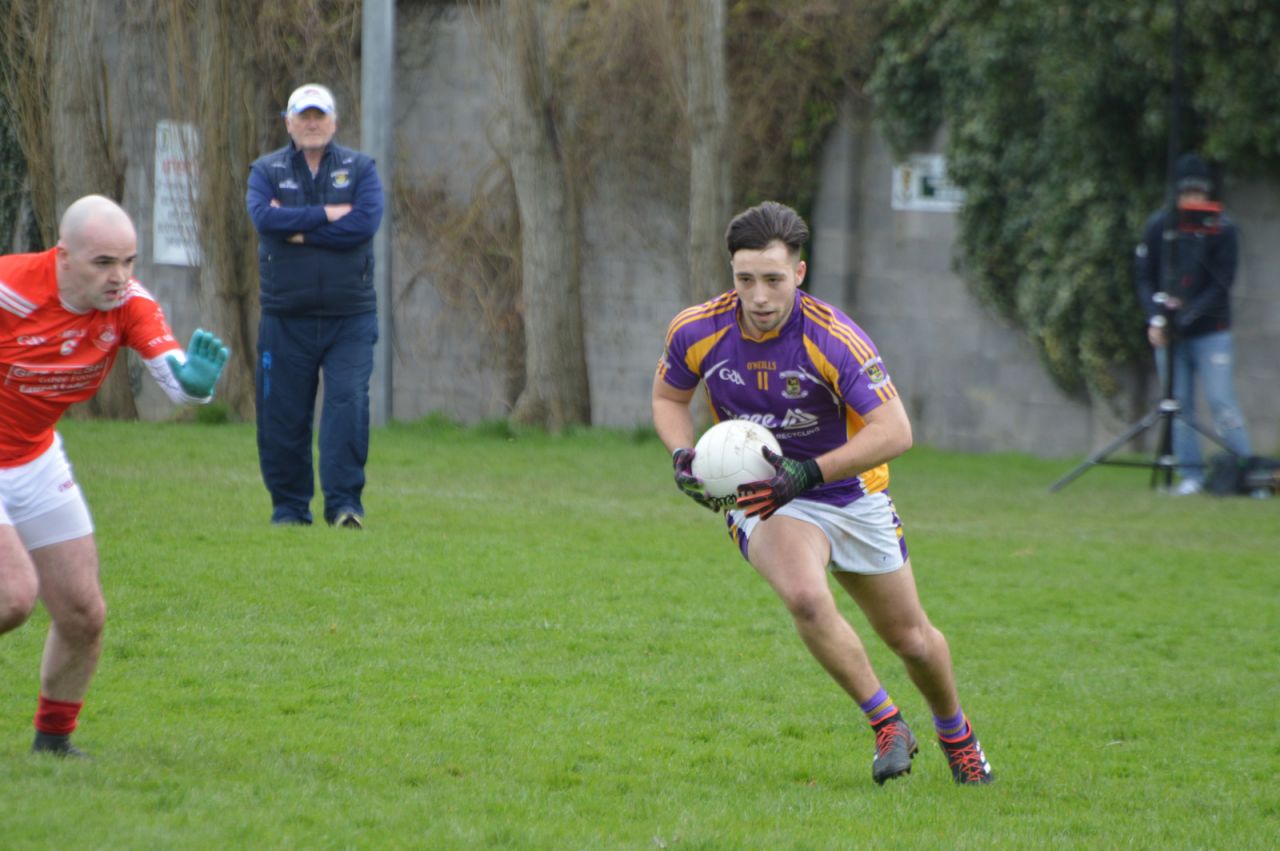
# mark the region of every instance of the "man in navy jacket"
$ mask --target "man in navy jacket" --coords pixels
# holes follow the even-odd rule
[[[1253,453],[1234,385],[1231,292],[1238,263],[1238,233],[1234,223],[1210,197],[1211,181],[1208,165],[1196,154],[1187,153],[1175,163],[1176,199],[1175,210],[1161,209],[1148,218],[1136,253],[1136,284],[1139,301],[1148,318],[1147,334],[1162,378],[1172,369],[1172,392],[1185,415],[1195,421],[1197,381],[1204,392],[1220,443],[1241,460]],[[1181,478],[1173,493],[1187,496],[1203,491],[1205,475],[1198,435],[1182,418],[1173,420],[1172,440]],[[1172,270],[1163,266],[1166,239],[1172,250]]]
[[[246,198],[248,212],[258,232],[261,305],[256,374],[257,436],[261,471],[273,504],[272,523],[310,525],[313,492],[312,435],[316,394],[321,374],[324,386],[319,437],[320,474],[326,522],[342,528],[363,529],[363,492],[369,437],[369,383],[378,331],[372,240],[380,224],[384,205],[382,186],[372,158],[333,142],[338,122],[333,96],[326,87],[309,83],[292,92],[284,117],[291,143],[252,163]]]

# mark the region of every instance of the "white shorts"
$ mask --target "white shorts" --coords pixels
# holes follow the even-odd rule
[[[0,525],[13,525],[28,551],[92,534],[93,524],[81,490],[74,479],[70,465],[63,450],[61,437],[56,434],[51,447],[31,462],[15,467],[0,467]]]
[[[908,556],[902,525],[888,493],[879,492],[864,496],[843,507],[802,499],[795,499],[778,509],[774,516],[788,516],[816,525],[826,536],[830,546],[829,569],[833,571],[872,575],[892,572],[902,567]],[[727,515],[731,535],[738,544],[743,556],[747,557],[750,536],[760,522],[756,517],[747,518],[741,510],[731,510]]]

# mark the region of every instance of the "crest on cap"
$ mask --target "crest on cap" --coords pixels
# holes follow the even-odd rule
[[[306,84],[294,90],[289,99],[285,115],[296,115],[309,108],[317,109],[328,115],[335,114],[335,105],[333,96],[329,89],[319,84]]]

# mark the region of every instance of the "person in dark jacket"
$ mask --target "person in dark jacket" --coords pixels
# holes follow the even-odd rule
[[[246,198],[248,211],[258,233],[261,305],[256,374],[257,434],[260,468],[273,505],[272,523],[310,525],[313,490],[312,433],[317,388],[323,375],[323,397],[319,433],[320,480],[324,499],[324,519],[331,525],[359,530],[364,526],[363,492],[369,439],[369,386],[378,331],[372,240],[380,224],[384,208],[383,189],[372,157],[334,143],[338,117],[332,93],[322,85],[306,84],[293,91],[283,116],[291,143],[256,160],[251,167]]]
[[[1196,402],[1195,383],[1199,378],[1218,435],[1225,447],[1243,459],[1251,454],[1250,443],[1234,387],[1230,292],[1237,271],[1238,236],[1235,224],[1210,197],[1211,182],[1207,164],[1195,154],[1184,154],[1175,164],[1176,200],[1172,223],[1167,207],[1148,218],[1136,254],[1136,282],[1139,301],[1148,318],[1148,335],[1162,377],[1168,368],[1172,349],[1173,393],[1185,415],[1194,419]],[[1174,493],[1185,495],[1201,492],[1204,482],[1204,468],[1197,432],[1181,418],[1173,419],[1173,449],[1179,465],[1180,481]],[[1165,275],[1163,251],[1166,231],[1173,237],[1172,254],[1174,267],[1171,275]]]

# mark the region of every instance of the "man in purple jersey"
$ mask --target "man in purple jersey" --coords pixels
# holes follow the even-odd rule
[[[840,310],[798,290],[808,268],[799,255],[809,236],[808,226],[793,209],[768,201],[735,216],[726,233],[735,289],[679,313],[671,323],[652,391],[655,429],[673,456],[677,486],[695,501],[712,510],[727,509],[727,525],[741,552],[785,603],[807,648],[864,712],[876,733],[872,775],[877,784],[908,773],[918,748],[914,735],[875,674],[861,640],[838,610],[826,576],[827,568],[863,611],[872,627],[898,656],[932,710],[938,736],[956,783],[991,783],[993,772],[958,700],[947,640],[930,622],[919,602],[901,524],[888,493],[888,462],[912,446],[911,427],[903,405],[870,338]],[[772,478],[740,487],[736,500],[715,500],[692,473],[694,430],[690,404],[699,382],[704,384],[716,418],[746,418],[769,427],[781,445],[783,456],[764,450],[776,473]]]

